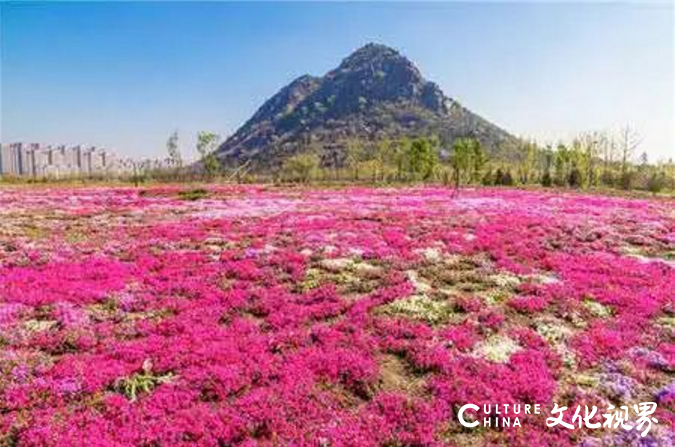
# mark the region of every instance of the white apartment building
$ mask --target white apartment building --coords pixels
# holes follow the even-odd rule
[[[78,146],[68,147],[64,145],[56,146],[41,146],[37,144],[13,143],[11,144],[0,144],[0,176],[42,178],[61,178],[73,176],[85,176],[113,174],[121,174],[125,172],[124,168],[116,162],[116,157],[102,148]]]

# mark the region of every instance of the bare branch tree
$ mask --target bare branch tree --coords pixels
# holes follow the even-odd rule
[[[627,124],[619,133],[618,143],[621,156],[621,173],[624,174],[627,168],[642,140],[639,134]]]

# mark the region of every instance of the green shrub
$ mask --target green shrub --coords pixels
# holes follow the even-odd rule
[[[182,200],[193,201],[199,200],[204,198],[208,196],[208,191],[203,188],[194,189],[181,191],[177,194]]]
[[[547,187],[551,187],[552,185],[552,178],[549,171],[545,171],[542,177],[541,182],[542,186]]]
[[[666,182],[666,178],[664,174],[655,172],[651,174],[651,175],[647,181],[647,190],[653,193],[657,193],[661,191],[664,187]]]

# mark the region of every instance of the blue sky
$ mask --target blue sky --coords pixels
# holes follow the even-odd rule
[[[195,133],[202,129],[230,135],[274,92],[303,73],[322,75],[352,51],[371,40],[396,48],[418,65],[427,78],[438,83],[448,95],[515,134],[533,137],[545,143],[585,130],[616,129],[628,123],[639,131],[651,159],[675,155],[674,12],[670,2],[645,4],[615,3],[249,3],[0,3],[0,140],[6,142],[19,140],[47,143],[83,143],[110,147],[121,155],[152,156],[163,155],[168,134],[178,128],[184,152],[190,156]]]

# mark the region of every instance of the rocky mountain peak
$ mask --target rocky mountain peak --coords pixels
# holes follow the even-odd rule
[[[334,144],[345,139],[358,138],[372,139],[385,136],[394,137],[405,135],[436,134],[450,142],[459,136],[477,136],[487,147],[494,147],[501,141],[514,137],[466,109],[445,95],[437,85],[424,79],[420,71],[411,61],[394,49],[382,44],[369,43],[350,54],[335,68],[322,77],[304,75],[294,80],[263,104],[253,116],[229,139],[219,148],[219,157],[237,162],[242,158],[279,158],[291,154],[310,141],[323,141]]]
[[[386,102],[411,102],[439,110],[443,102],[437,98],[434,100],[434,86],[427,86],[427,82],[414,64],[395,50],[384,45],[371,43],[358,49],[342,61],[338,67],[325,75],[320,86],[312,96],[314,102],[323,104],[328,100],[330,107],[326,116],[331,117],[370,109]]]
[[[369,70],[378,69],[384,71],[388,71],[397,69],[402,70],[408,70],[421,77],[420,73],[414,65],[397,51],[392,48],[385,45],[374,43],[369,43],[364,46],[356,50],[343,60],[335,71]]]

